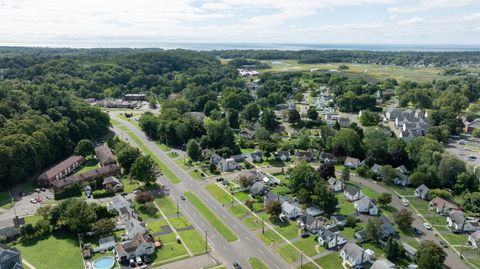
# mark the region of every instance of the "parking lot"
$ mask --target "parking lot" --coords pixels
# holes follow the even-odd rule
[[[480,142],[476,139],[469,137],[463,137],[465,138],[452,139],[445,147],[446,151],[454,155],[460,159],[465,161],[468,164],[475,166],[475,167],[480,165]]]

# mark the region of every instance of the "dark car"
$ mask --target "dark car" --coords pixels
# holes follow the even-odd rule
[[[233,263],[233,267],[236,269],[241,269],[242,268],[239,263],[238,261],[234,261]]]
[[[185,201],[186,199],[184,195],[181,195],[180,198],[181,200]]]
[[[301,234],[301,237],[303,238],[307,238],[311,235],[309,233],[305,232]]]
[[[224,178],[223,177],[219,177],[215,179],[217,180],[215,181],[219,182],[224,181]]]
[[[151,259],[147,256],[143,256],[142,258],[145,264],[150,264],[151,263]]]
[[[448,244],[443,240],[440,240],[439,242],[442,247],[444,248],[448,248]]]
[[[415,234],[419,236],[422,235],[422,231],[419,229],[414,227],[413,229]]]

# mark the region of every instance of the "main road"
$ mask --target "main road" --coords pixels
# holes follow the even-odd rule
[[[246,228],[241,221],[231,215],[224,207],[220,206],[216,200],[211,197],[198,181],[194,180],[189,174],[182,169],[162,151],[158,147],[154,142],[150,141],[143,132],[128,122],[117,116],[113,113],[110,113],[110,117],[120,123],[136,136],[175,174],[181,179],[181,183],[175,184],[171,183],[168,179],[163,179],[161,183],[168,189],[170,195],[175,201],[179,201],[179,207],[182,212],[190,218],[194,227],[200,231],[208,231],[208,240],[210,245],[218,256],[221,262],[230,267],[232,262],[236,260],[245,268],[248,268],[248,258],[254,256],[261,259],[272,269],[294,268],[293,266],[285,262],[272,248],[267,246],[251,231]],[[230,243],[226,241],[194,207],[187,201],[182,201],[178,198],[186,191],[190,191],[201,199],[237,236],[238,240]],[[116,126],[112,128],[121,138],[138,147],[134,142],[125,132]]]

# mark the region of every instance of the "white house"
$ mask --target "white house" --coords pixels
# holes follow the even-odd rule
[[[130,218],[129,220],[125,222],[125,226],[126,234],[129,239],[133,239],[134,237],[138,235],[142,235],[146,233],[147,229],[145,223],[142,222],[135,218]]]
[[[448,225],[453,231],[458,232],[472,232],[480,229],[479,225],[478,220],[467,220],[465,217],[463,212],[458,210],[454,210],[449,213],[449,214],[447,218]]]
[[[350,185],[347,185],[344,190],[344,194],[347,200],[351,201],[355,201],[360,199],[365,196],[364,195],[362,191],[358,188],[354,186]]]
[[[236,161],[232,158],[224,159],[222,158],[219,162],[217,166],[218,169],[225,172],[232,171],[238,168],[238,165]]]
[[[423,184],[421,185],[415,189],[414,193],[415,197],[425,200],[427,200],[429,197],[428,192],[429,194],[429,188]]]
[[[302,215],[302,211],[299,205],[295,204],[292,204],[287,201],[286,201],[281,204],[282,210],[282,215],[286,218],[291,219],[295,219]]]
[[[473,232],[475,233],[470,234],[468,240],[471,245],[475,248],[480,249],[480,231]]]
[[[252,153],[246,154],[246,157],[249,162],[256,163],[261,162],[263,161],[262,154],[261,152],[254,152]]]
[[[335,178],[331,177],[328,181],[329,186],[331,191],[335,192],[339,192],[343,190],[344,186],[344,183],[342,181]]]
[[[386,259],[380,259],[375,261],[370,269],[395,269],[396,267],[396,265],[390,261]]]
[[[344,244],[348,242],[347,241],[340,232],[337,226],[336,226],[328,228],[324,227],[320,228],[317,234],[318,242],[321,246],[323,246],[328,249],[330,249]]]
[[[350,157],[346,157],[344,164],[344,165],[353,169],[354,169],[358,168],[361,164],[361,161],[357,158]]]
[[[154,253],[155,251],[154,239],[152,235],[136,235],[132,240],[124,242],[120,242],[116,244],[115,250],[118,263],[119,262],[125,262],[132,258],[139,256],[150,255]]]
[[[431,210],[435,210],[435,211],[437,214],[446,215],[450,213],[450,211],[459,209],[457,205],[451,202],[447,201],[440,197],[436,197],[430,201],[429,204]]]
[[[371,200],[366,196],[365,196],[360,199],[354,202],[354,206],[358,213],[365,213],[371,215],[378,215],[378,208],[372,200]]]
[[[275,155],[276,160],[283,161],[289,161],[291,159],[291,155],[289,151],[278,151]]]
[[[364,263],[373,261],[374,255],[373,251],[369,250],[370,249],[365,250],[361,247],[354,243],[349,242],[342,248],[340,252],[340,257],[344,260],[342,261],[351,267],[355,267],[359,266]]]

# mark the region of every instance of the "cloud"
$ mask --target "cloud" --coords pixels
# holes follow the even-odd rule
[[[416,24],[420,22],[423,22],[425,19],[421,17],[412,17],[407,19],[397,20],[396,23],[400,25],[407,25]]]
[[[438,9],[446,9],[462,7],[474,4],[478,4],[480,2],[477,0],[422,0],[416,2],[413,4],[408,1],[405,5],[395,6],[388,8],[388,11],[392,13],[410,13],[423,12]]]

